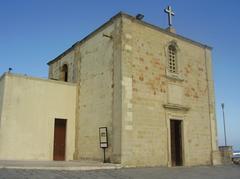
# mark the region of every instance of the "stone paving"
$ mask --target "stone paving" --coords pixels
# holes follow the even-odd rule
[[[79,161],[23,161],[5,160],[0,160],[0,169],[33,169],[33,170],[37,169],[44,170],[89,170],[108,169],[117,169],[121,168],[121,165],[117,164],[108,163],[104,163],[99,161],[83,160]]]
[[[190,167],[168,168],[159,167],[149,168],[130,168],[124,169],[104,170],[82,171],[72,171],[50,170],[35,170],[13,169],[0,169],[0,179],[64,179],[124,179],[240,179],[240,166],[236,165],[229,165],[227,166],[223,166],[209,167],[205,166],[197,167]]]

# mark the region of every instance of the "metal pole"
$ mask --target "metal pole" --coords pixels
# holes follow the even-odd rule
[[[225,142],[225,146],[227,146],[227,140],[226,133],[225,120],[224,106],[224,103],[221,104],[222,107],[223,117],[224,131]]]
[[[104,163],[106,163],[105,150],[105,148],[103,148],[104,152]]]

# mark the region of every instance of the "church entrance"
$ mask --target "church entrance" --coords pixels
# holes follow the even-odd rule
[[[181,166],[183,165],[182,154],[182,121],[180,120],[170,120],[170,124],[171,146],[171,162],[172,166]]]
[[[55,160],[60,161],[65,160],[65,151],[66,135],[66,120],[64,119],[55,119],[54,136],[54,145],[53,156],[53,160]]]

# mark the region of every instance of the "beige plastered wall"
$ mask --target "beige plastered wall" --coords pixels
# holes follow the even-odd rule
[[[6,74],[3,80],[5,81],[4,86],[5,87],[4,94],[3,112],[1,117],[0,140],[0,160],[53,160],[54,123],[55,118],[67,119],[66,146],[66,160],[72,160],[75,148],[75,121],[76,87],[74,84],[69,84],[62,82],[58,82],[50,80],[46,80],[10,74]],[[2,92],[2,83],[0,88]]]

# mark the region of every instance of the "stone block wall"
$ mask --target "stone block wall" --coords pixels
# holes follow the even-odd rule
[[[49,79],[58,80],[63,81],[62,76],[62,69],[65,64],[68,66],[68,82],[76,83],[77,81],[77,76],[78,78],[77,71],[77,62],[75,56],[75,51],[73,50],[71,51],[65,55],[61,56],[59,60],[54,63],[52,63],[49,67]]]
[[[133,18],[123,18],[122,49],[123,47],[122,61],[123,107],[122,148],[122,162],[127,165],[135,165],[139,166],[150,165],[156,165],[169,166],[171,165],[169,120],[172,119],[179,119],[183,121],[183,159],[184,165],[206,165],[211,164],[212,146],[213,141],[215,146],[217,142],[212,140],[212,127],[211,120],[215,120],[215,112],[210,113],[210,100],[215,97],[209,96],[210,90],[213,95],[213,88],[209,88],[208,80],[211,81],[208,73],[211,73],[211,68],[206,61],[211,61],[210,57],[206,58],[206,50],[204,46],[200,46],[179,38],[174,35],[170,35],[154,27],[149,26]],[[174,77],[167,73],[167,46],[172,42],[178,46],[178,54],[177,58],[178,62],[179,74]],[[164,104],[169,104],[171,108],[164,108]],[[177,105],[181,107],[178,109],[171,107]]]
[[[182,120],[183,165],[187,166],[198,165],[207,165],[213,162],[214,151],[217,151],[214,89],[212,77],[211,60],[211,49],[203,45],[143,22],[124,14],[119,14],[74,46],[64,55],[50,65],[49,77],[58,79],[60,67],[65,63],[70,63],[70,80],[77,83],[76,137],[75,159],[87,159],[102,160],[102,151],[99,147],[98,127],[108,127],[110,145],[107,151],[107,158],[111,161],[125,165],[144,166],[171,166],[170,119]],[[172,43],[177,45],[178,74],[170,74],[167,69],[167,48]]]
[[[221,163],[224,164],[231,164],[232,162],[233,150],[232,146],[219,146],[219,149],[221,157]]]
[[[78,158],[82,159],[86,159],[103,160],[103,150],[99,146],[99,127],[108,127],[108,132],[109,146],[106,151],[106,155],[107,161],[112,161],[112,119],[113,113],[112,109],[113,99],[113,40],[109,38],[103,36],[103,34],[112,35],[114,28],[114,24],[111,24],[94,35],[76,49],[77,54],[76,58],[80,60],[79,69],[79,86],[80,88],[78,100],[79,101],[78,116],[78,140],[76,144],[78,148]]]
[[[108,132],[109,146],[106,151],[107,161],[120,163],[121,143],[121,135],[120,137],[121,130],[120,126],[121,122],[121,92],[120,87],[121,82],[120,61],[120,29],[121,20],[119,19],[115,21],[111,20],[102,26],[73,47],[50,65],[49,70],[49,78],[54,78],[59,79],[62,65],[67,63],[69,66],[69,74],[71,81],[77,83],[77,96],[76,103],[77,107],[76,114],[76,140],[75,155],[74,159],[78,160],[82,159],[103,160],[103,151],[99,146],[99,127],[108,127]]]
[[[3,105],[4,98],[3,100],[4,96],[5,82],[5,77],[4,79],[5,74],[1,76],[0,79],[0,123],[1,121],[2,116],[1,118],[2,114],[3,110],[2,111]]]

